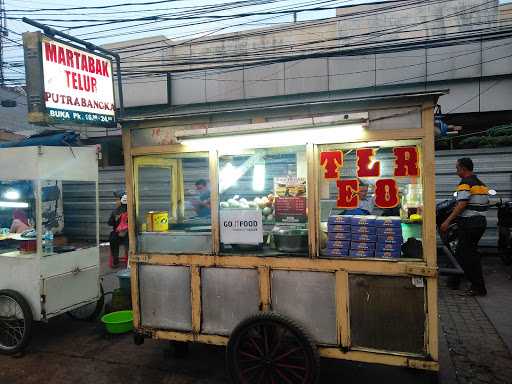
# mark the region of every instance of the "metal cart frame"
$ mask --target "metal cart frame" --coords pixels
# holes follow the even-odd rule
[[[370,111],[369,128],[348,142],[358,143],[391,140],[418,140],[422,147],[421,156],[424,212],[422,237],[424,260],[321,259],[318,252],[319,234],[318,164],[318,146],[310,143],[306,145],[307,159],[309,234],[309,257],[220,256],[218,194],[218,153],[214,150],[209,150],[209,166],[211,190],[211,208],[213,249],[210,255],[198,254],[161,254],[137,252],[137,236],[135,223],[133,159],[138,156],[184,153],[193,151],[181,144],[161,145],[132,145],[133,135],[138,129],[170,126],[175,133],[186,124],[177,117],[159,117],[160,120],[170,120],[163,124],[142,118],[124,121],[123,133],[128,201],[133,308],[137,342],[142,342],[143,337],[180,342],[196,342],[219,345],[229,345],[231,330],[215,333],[210,330],[205,331],[205,311],[209,298],[205,286],[210,284],[207,276],[229,270],[256,276],[257,296],[254,312],[267,313],[278,311],[275,307],[274,296],[279,289],[276,285],[276,275],[294,272],[289,278],[301,278],[311,273],[326,274],[332,282],[336,328],[336,343],[317,342],[319,355],[323,357],[414,368],[433,371],[438,371],[438,323],[435,203],[434,107],[441,92],[378,98],[366,100],[352,100],[350,106],[329,102],[336,111]],[[383,276],[401,278],[419,278],[424,284],[424,348],[421,354],[355,346],[352,341],[350,281],[352,275],[369,276]],[[190,308],[190,328],[177,329],[172,327],[148,325],[141,313],[143,278],[141,273],[159,268],[162,273],[166,270],[183,272],[191,292],[177,292]],[[417,116],[418,125],[410,126],[399,118],[411,113]],[[384,127],[372,129],[372,124],[378,125],[386,118],[391,123]],[[229,134],[230,126],[215,129]],[[264,118],[267,111],[263,109],[257,112]],[[170,289],[161,279],[161,289]],[[393,118],[398,128],[393,128]],[[280,125],[274,121],[273,126]]]

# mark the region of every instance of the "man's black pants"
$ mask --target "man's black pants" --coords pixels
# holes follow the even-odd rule
[[[114,265],[120,264],[119,263],[119,249],[120,245],[125,245],[123,246],[128,247],[128,236],[120,237],[116,231],[112,231],[110,235],[110,248],[112,257],[112,261]]]
[[[458,243],[455,254],[456,259],[464,271],[466,278],[471,282],[471,289],[482,292],[486,291],[483,275],[480,256],[477,249],[479,242],[485,231],[487,224],[485,216],[478,215],[470,217],[458,219]]]

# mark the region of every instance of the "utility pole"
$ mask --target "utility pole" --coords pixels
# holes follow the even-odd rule
[[[0,86],[4,86],[5,82],[4,73],[4,36],[7,36],[6,22],[6,18],[4,0],[0,0]]]

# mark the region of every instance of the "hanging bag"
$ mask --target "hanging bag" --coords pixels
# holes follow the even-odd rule
[[[116,231],[119,237],[126,237],[128,233],[128,216],[127,212],[122,212],[119,218],[119,223],[116,228]]]

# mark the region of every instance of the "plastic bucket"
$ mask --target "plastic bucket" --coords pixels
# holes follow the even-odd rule
[[[117,273],[117,277],[119,281],[119,286],[123,293],[125,295],[129,297],[131,294],[131,273],[130,269],[127,268],[122,270]]]
[[[133,330],[133,314],[131,310],[125,310],[111,313],[103,316],[101,320],[105,327],[108,333],[115,334],[120,334],[129,332]]]
[[[164,232],[168,231],[169,227],[168,220],[168,212],[164,211],[151,211],[146,214],[146,230],[150,232]]]

